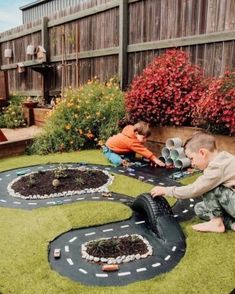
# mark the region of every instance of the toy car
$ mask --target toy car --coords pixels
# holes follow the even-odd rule
[[[54,249],[53,255],[55,259],[56,257],[56,259],[60,258],[61,254],[61,250],[58,248]]]

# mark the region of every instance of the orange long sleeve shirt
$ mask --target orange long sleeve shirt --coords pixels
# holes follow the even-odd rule
[[[140,142],[137,139],[134,132],[134,127],[131,125],[127,125],[122,131],[122,132],[109,138],[106,143],[106,146],[114,152],[120,154],[124,154],[130,152],[135,152],[150,160],[155,160],[156,156],[149,150]]]

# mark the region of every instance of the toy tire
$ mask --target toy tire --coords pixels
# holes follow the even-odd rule
[[[166,242],[175,243],[180,243],[185,242],[185,237],[181,228],[177,221],[174,217],[170,206],[167,201],[164,197],[158,197],[152,198],[150,194],[145,193],[138,196],[132,205],[132,209],[139,212],[144,214],[148,219],[151,228],[154,233],[156,233],[159,238]]]

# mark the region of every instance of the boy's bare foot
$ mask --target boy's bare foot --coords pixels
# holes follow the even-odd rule
[[[222,217],[221,219],[219,216],[218,218],[214,218],[207,222],[198,224],[191,227],[194,229],[194,230],[202,232],[214,232],[221,233],[225,232],[225,228]]]
[[[235,223],[232,223],[231,228],[231,230],[235,231]]]

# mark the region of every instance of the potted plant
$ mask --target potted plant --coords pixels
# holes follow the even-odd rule
[[[35,99],[31,97],[27,97],[27,99],[23,102],[23,106],[27,107],[28,108],[35,108],[38,104],[39,102]]]

